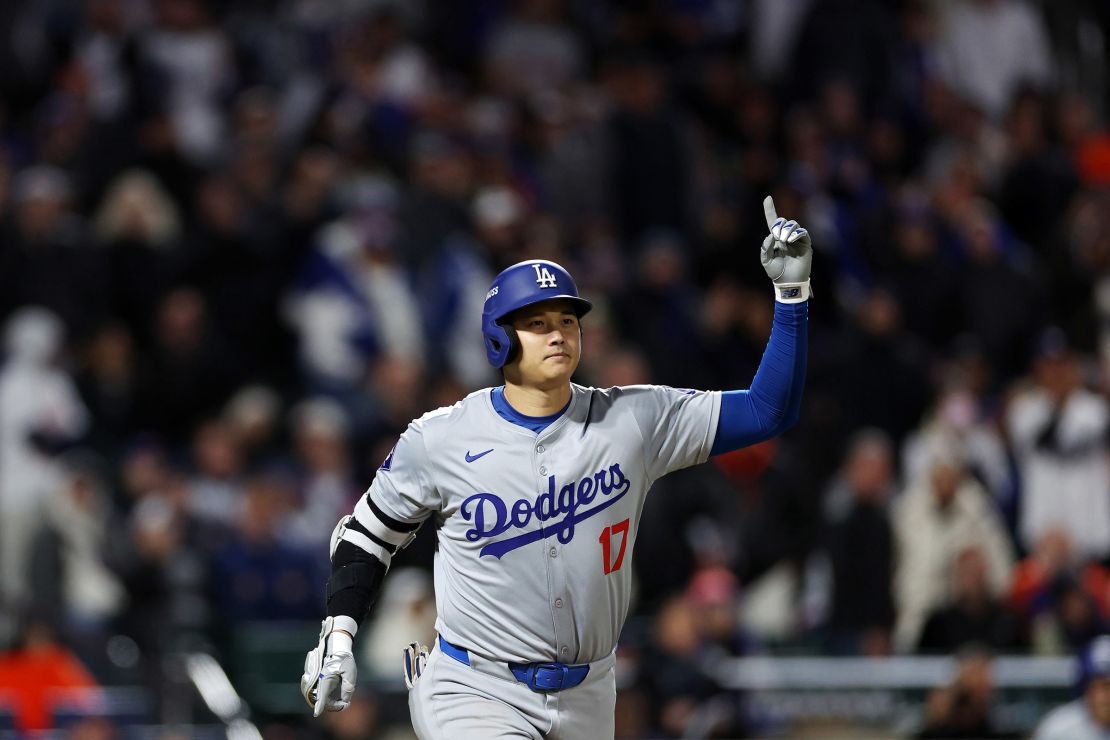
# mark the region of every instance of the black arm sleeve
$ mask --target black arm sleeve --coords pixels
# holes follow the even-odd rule
[[[387,568],[380,560],[362,549],[346,541],[340,541],[332,558],[332,569],[327,588],[327,616],[348,616],[354,619],[360,624],[378,598]]]

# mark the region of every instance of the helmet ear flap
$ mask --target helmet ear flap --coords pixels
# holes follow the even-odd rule
[[[501,368],[513,361],[520,350],[519,340],[515,330],[506,322],[486,326],[485,339],[487,346],[487,354],[492,364],[497,368]]]
[[[498,327],[501,328],[507,340],[507,350],[502,367],[511,363],[517,359],[521,351],[521,347],[518,335],[515,329],[512,327],[511,322],[498,322]]]

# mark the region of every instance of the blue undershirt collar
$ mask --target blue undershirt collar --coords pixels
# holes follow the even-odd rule
[[[504,385],[491,389],[491,400],[494,408],[498,415],[512,423],[525,428],[537,434],[543,431],[562,416],[570,405],[570,399],[560,411],[550,415],[537,417],[525,415],[516,410],[504,397]]]

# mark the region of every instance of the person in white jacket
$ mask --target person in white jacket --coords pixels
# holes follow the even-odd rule
[[[88,414],[71,377],[55,363],[64,341],[64,328],[59,318],[48,310],[37,307],[25,307],[15,312],[7,322],[4,331],[4,361],[0,368],[0,600],[12,607],[23,605],[31,593],[27,570],[31,540],[43,518],[43,510],[63,481],[63,470],[47,448],[80,438],[87,428]]]
[[[928,453],[928,465],[897,500],[893,516],[896,543],[895,596],[897,615],[894,636],[895,647],[901,651],[912,651],[918,641],[925,619],[932,610],[947,603],[952,594],[952,570],[958,554],[972,545],[980,549],[986,559],[988,582],[993,595],[1000,596],[1008,588],[1014,561],[1012,550],[1002,521],[988,493],[965,470],[960,446],[951,438],[935,437]]]
[[[1110,461],[1106,448],[1110,414],[1106,399],[1083,387],[1080,363],[1058,331],[1050,330],[1041,341],[1041,351],[1034,370],[1034,385],[1016,396],[1008,408],[1007,427],[1022,482],[1019,528],[1023,544],[1030,550],[1044,534],[1054,528],[1065,529],[1074,545],[1076,554],[1085,559],[1102,559],[1110,555]]]

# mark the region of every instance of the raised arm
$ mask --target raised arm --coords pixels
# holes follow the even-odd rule
[[[771,335],[750,389],[730,391],[723,393],[717,433],[711,453],[715,455],[745,447],[778,435],[796,423],[799,413],[807,361],[808,317],[812,247],[809,232],[792,220],[786,220],[778,216],[772,199],[769,195],[763,203],[769,233],[761,247],[761,261],[774,286],[776,305]]]

